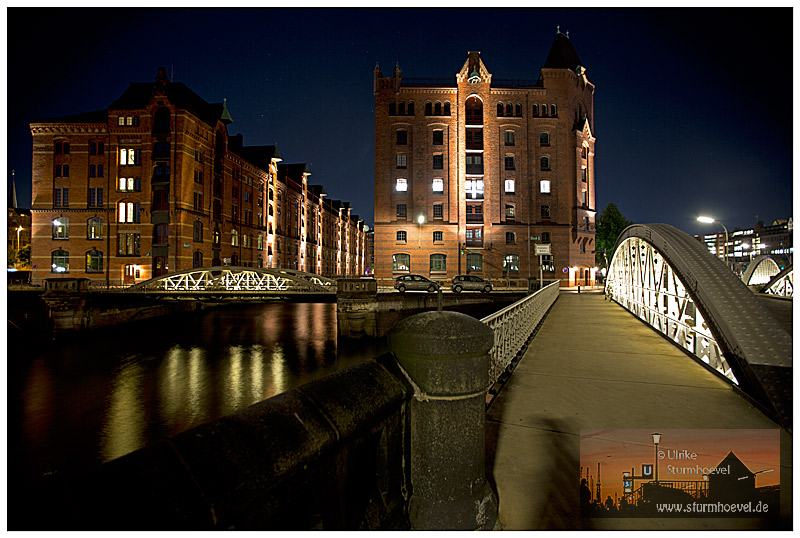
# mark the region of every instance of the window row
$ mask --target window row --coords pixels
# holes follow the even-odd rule
[[[519,103],[509,103],[497,102],[497,117],[522,117],[522,105]],[[540,104],[542,105],[534,104],[531,111],[533,117],[541,116],[544,117],[557,117],[557,105],[553,104]]]
[[[398,129],[396,132],[396,145],[408,145],[408,131],[403,129]],[[432,130],[432,145],[443,145],[443,130],[439,129]]]
[[[407,241],[407,232],[403,230],[396,231],[396,242],[398,243],[405,244]],[[443,243],[443,231],[433,231],[433,235],[432,237],[434,243]]]
[[[119,116],[118,119],[118,126],[140,126],[140,120],[139,116]]]
[[[430,272],[447,272],[447,256],[444,254],[437,253],[429,255],[429,266]],[[410,255],[405,253],[393,254],[393,272],[405,272],[410,271],[411,262],[410,261]]]
[[[433,216],[435,219],[439,219],[443,218],[443,203],[437,203],[433,205]],[[396,204],[396,216],[399,218],[407,218],[407,204]]]
[[[69,252],[61,249],[57,249],[51,253],[51,273],[64,273],[69,272]],[[85,272],[90,273],[103,273],[103,253],[95,248],[85,253]]]
[[[398,153],[396,156],[396,169],[407,169],[407,154],[403,153]],[[443,169],[443,154],[436,154],[432,156],[432,169]]]
[[[442,193],[444,183],[443,178],[434,178],[432,181],[432,188],[433,192],[438,193]],[[408,180],[405,178],[397,178],[396,183],[396,191],[401,192],[407,192],[408,186]]]

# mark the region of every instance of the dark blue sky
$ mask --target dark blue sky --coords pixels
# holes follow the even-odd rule
[[[132,82],[152,81],[161,65],[210,103],[226,98],[233,120],[229,134],[243,133],[246,145],[276,144],[285,162],[310,162],[313,182],[323,184],[331,197],[351,201],[360,216],[372,224],[374,134],[372,72],[377,61],[386,75],[398,60],[407,77],[455,77],[470,50],[478,50],[489,71],[497,78],[537,78],[559,25],[569,36],[595,86],[596,185],[598,211],[612,201],[634,222],[666,222],[693,234],[715,231],[715,227],[694,222],[698,214],[712,215],[729,227],[752,227],[756,216],[765,221],[792,216],[792,10],[788,8],[753,9],[332,9],[34,9],[8,8],[8,176],[16,169],[20,206],[29,206],[32,141],[28,124],[38,119],[106,108]]]

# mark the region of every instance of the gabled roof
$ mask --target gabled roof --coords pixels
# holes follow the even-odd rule
[[[281,159],[276,146],[272,145],[267,146],[246,146],[241,148],[237,153],[250,163],[257,166],[263,170],[268,171],[273,159],[280,161]]]
[[[561,32],[557,32],[555,39],[543,67],[546,68],[564,68],[574,70],[582,64],[569,38]]]
[[[299,184],[302,184],[302,177],[304,173],[310,175],[311,173],[307,163],[299,163],[295,164],[278,164],[278,177],[281,179],[288,177]]]
[[[187,110],[212,127],[221,119],[226,123],[232,122],[226,108],[225,104],[221,103],[210,104],[182,83],[176,82],[168,82],[164,84],[166,97],[175,108]],[[108,108],[112,110],[129,110],[142,109],[149,105],[159,84],[155,83],[138,83],[132,82],[127,90],[115,101]]]
[[[95,111],[82,113],[40,120],[31,123],[107,123],[107,110],[99,110]]]

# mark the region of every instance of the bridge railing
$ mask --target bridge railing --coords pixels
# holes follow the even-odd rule
[[[495,339],[493,347],[490,352],[490,383],[497,381],[512,361],[522,349],[557,298],[559,291],[559,282],[556,281],[513,304],[480,320],[493,330]]]

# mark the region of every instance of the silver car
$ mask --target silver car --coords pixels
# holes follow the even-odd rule
[[[453,278],[451,287],[453,292],[460,293],[462,290],[467,291],[471,290],[484,292],[488,293],[492,291],[492,284],[489,282],[475,275],[458,275]]]
[[[436,292],[439,288],[439,284],[423,276],[414,274],[406,274],[396,278],[394,288],[398,290],[402,293],[407,290],[414,291],[421,291]]]

